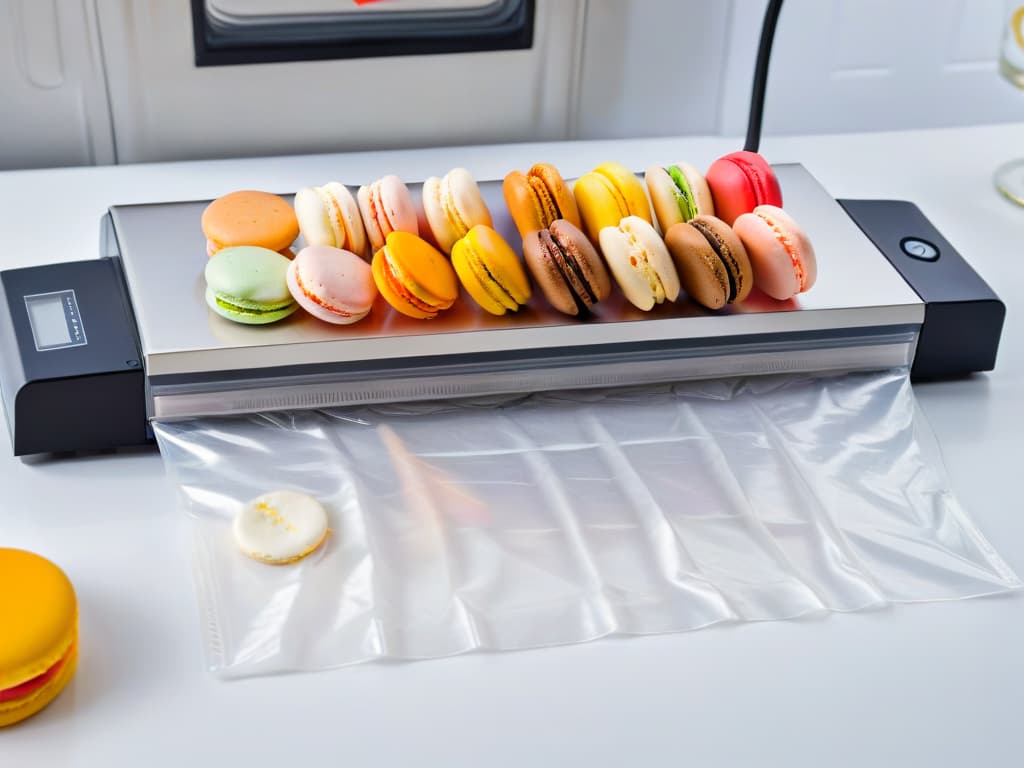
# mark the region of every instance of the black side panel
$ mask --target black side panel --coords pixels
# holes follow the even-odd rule
[[[14,448],[15,455],[27,455],[39,453],[93,451],[140,445],[147,443],[144,373],[140,370],[29,382],[19,391],[16,398]]]
[[[879,200],[838,200],[844,209],[883,253],[925,303],[925,316],[911,374],[916,379],[945,378],[994,369],[1005,313],[1005,305],[985,282],[913,203],[902,201]]]

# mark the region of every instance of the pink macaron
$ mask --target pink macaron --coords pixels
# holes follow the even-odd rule
[[[753,268],[755,286],[771,297],[780,300],[786,300],[811,288],[815,282],[817,273],[815,252],[810,240],[802,227],[780,208],[772,205],[761,205],[754,208],[753,212],[740,215],[735,221],[733,227],[746,249]]]
[[[328,246],[310,246],[301,250],[287,270],[287,284],[292,295],[300,306],[317,318],[330,323],[342,325],[356,322],[368,314],[377,296],[377,290],[370,265],[364,260],[352,252]]]
[[[404,231],[415,235],[419,234],[417,211],[407,187],[397,175],[388,175],[368,185],[360,187],[357,194],[358,203],[365,227],[374,252],[383,247],[387,237],[392,231]]]

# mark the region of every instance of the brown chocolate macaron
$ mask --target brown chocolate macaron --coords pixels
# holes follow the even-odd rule
[[[688,222],[671,225],[665,235],[665,241],[676,265],[681,284],[686,294],[699,304],[711,309],[719,309],[726,304],[741,302],[748,296],[753,286],[753,272],[748,255],[738,236],[724,221],[709,215],[700,215]]]
[[[588,238],[568,220],[560,219],[553,222],[549,228],[528,233],[523,244],[526,263],[549,303],[560,312],[574,316],[584,313],[593,305],[607,298],[611,291],[611,279],[603,262]]]

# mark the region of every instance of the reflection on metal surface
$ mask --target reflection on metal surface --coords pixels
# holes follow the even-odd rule
[[[331,326],[301,312],[274,326],[244,327],[215,316],[205,306],[202,274],[207,260],[199,219],[206,202],[114,207],[112,212],[132,302],[135,309],[148,373],[154,375],[252,369],[358,360],[644,342],[671,339],[681,340],[921,323],[924,305],[827,192],[799,165],[777,167],[788,211],[803,224],[817,247],[820,274],[817,286],[794,301],[780,302],[758,295],[743,304],[712,313],[684,299],[645,313],[630,306],[617,291],[584,322],[553,311],[536,290],[528,306],[514,316],[493,317],[479,309],[465,293],[453,308],[434,321],[418,321],[400,315],[380,300],[365,320],[351,326]],[[479,184],[500,232],[516,247],[521,242],[503,203],[500,181]],[[409,185],[418,199],[419,185]]]

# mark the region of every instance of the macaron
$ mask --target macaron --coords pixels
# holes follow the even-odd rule
[[[754,284],[754,275],[746,249],[734,231],[720,219],[712,216],[701,215],[685,223],[673,224],[666,233],[665,242],[677,268],[683,289],[692,300],[710,309],[719,309],[727,304],[743,301],[749,294]]]
[[[367,239],[365,229],[356,200],[348,188],[337,182],[330,182],[322,186],[299,189],[294,200],[294,207],[300,231],[307,245],[313,246],[322,245],[348,250],[362,256],[366,254]]]
[[[491,314],[502,315],[509,311],[515,311],[529,300],[531,294],[529,282],[519,258],[505,240],[493,229],[484,225],[476,225],[462,238],[455,243],[451,256],[452,264],[463,286],[478,305]]]
[[[680,282],[674,265],[664,242],[651,223],[639,217],[629,216],[622,219],[617,226],[602,229],[600,235],[601,248],[609,267],[625,297],[637,308],[646,311],[667,300],[674,301],[679,294]]]
[[[422,191],[423,208],[430,229],[438,246],[446,253],[451,253],[455,242],[466,235],[472,227],[481,224],[489,227],[493,224],[490,212],[481,194],[476,181],[469,171],[464,168],[454,168],[442,178],[430,177],[425,180]]]
[[[374,252],[382,248],[388,235],[394,231],[402,231],[415,235],[419,235],[417,213],[407,186],[395,175],[388,175],[368,185],[361,186],[357,193],[358,204],[368,238]]]
[[[68,578],[56,565],[39,555],[18,549],[0,548],[0,727],[21,721],[43,709],[64,689],[75,673],[78,653],[78,615],[76,595]]]
[[[306,494],[289,490],[277,490],[262,495],[244,505],[235,516],[233,523],[233,532],[236,543],[243,552],[253,558],[269,564],[282,565],[297,562],[318,548],[325,540],[329,532],[328,516],[323,506],[314,498]]]
[[[782,206],[782,195],[777,178],[771,167],[760,154],[747,151],[737,151],[724,156],[715,161],[707,171],[706,180],[712,195],[716,216],[730,225],[743,213],[752,211],[756,206],[764,204]]]
[[[666,232],[673,224],[688,221],[698,215],[714,215],[714,206],[710,190],[704,177],[695,166],[685,162],[681,162],[665,167],[653,165],[646,171],[645,180],[657,220],[662,231]]]
[[[298,307],[288,287],[287,278],[290,261],[279,253],[265,248],[250,246],[238,246],[219,251],[206,265],[205,278],[207,283],[206,300],[211,309],[220,316],[238,323],[257,325],[273,323],[291,315]]]
[[[753,268],[754,284],[766,294],[776,299],[785,300],[810,289],[815,283],[817,274],[816,257],[812,243],[803,228],[781,208],[769,205],[757,206],[751,213],[740,215],[734,225],[735,232],[746,248]]]
[[[224,248],[245,245],[257,246],[291,256],[290,247],[299,234],[299,226],[294,210],[284,199],[276,195],[260,191],[244,190],[230,193],[214,200],[205,209],[201,218],[202,229],[207,239],[207,252],[211,257]]]
[[[626,216],[638,216],[651,224],[652,219],[648,200],[642,184],[634,174],[620,163],[604,163],[578,179],[573,189],[585,232],[593,242],[598,242],[601,230],[608,226],[616,226]]]
[[[578,227],[582,226],[574,194],[554,165],[543,163],[536,163],[525,173],[515,169],[504,178],[503,193],[506,205],[523,239],[531,232],[548,228],[555,220],[563,219]]]
[[[451,307],[458,296],[458,280],[451,264],[444,255],[420,237],[404,231],[394,231],[388,235],[384,246],[374,254],[372,265],[373,278],[381,294],[392,307],[403,314],[416,319],[433,319],[442,311]]]
[[[611,279],[603,262],[592,244],[579,228],[565,220],[555,220],[549,228],[529,233],[524,240],[523,247],[527,266],[550,304],[557,310],[571,316],[585,315],[591,307],[609,296],[611,291]]]
[[[287,283],[289,291],[299,305],[315,317],[326,322],[341,325],[356,323],[369,313],[377,294],[370,264],[352,252],[328,246],[307,246],[299,252],[287,271]]]

